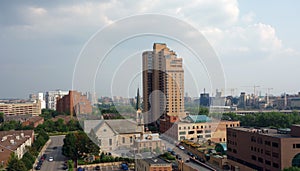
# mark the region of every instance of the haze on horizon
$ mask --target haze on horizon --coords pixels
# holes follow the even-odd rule
[[[80,52],[87,40],[101,28],[121,18],[139,14],[156,13],[172,16],[190,23],[200,31],[211,44],[221,61],[226,78],[226,94],[230,93],[230,88],[236,88],[237,92],[242,91],[253,92],[252,85],[260,85],[262,94],[266,93],[266,88],[273,88],[271,93],[277,95],[284,93],[297,93],[300,89],[300,80],[296,78],[300,70],[300,51],[298,31],[300,27],[299,19],[300,2],[296,1],[245,1],[227,0],[218,2],[207,0],[171,1],[126,1],[115,0],[111,1],[26,1],[0,1],[0,8],[0,77],[1,81],[0,98],[26,98],[30,93],[43,92],[58,89],[68,90],[72,88],[72,80],[75,62]],[[208,87],[206,83],[200,84],[197,91],[193,89],[185,82],[185,91],[191,96],[198,96],[198,92]],[[176,49],[177,45],[170,41],[161,39],[156,41],[164,41],[184,60],[188,57],[182,49]],[[151,49],[155,40],[149,38],[141,51]],[[136,81],[132,86],[130,94],[134,96],[136,88],[142,86]],[[109,90],[100,88],[96,95],[109,95]],[[133,54],[134,58],[141,58],[141,54]],[[136,65],[142,65],[138,61]]]

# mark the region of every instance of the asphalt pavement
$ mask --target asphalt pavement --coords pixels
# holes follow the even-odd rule
[[[61,136],[50,136],[51,142],[47,148],[44,153],[45,154],[47,155],[46,159],[43,163],[41,167],[41,171],[54,171],[63,170],[63,165],[65,160],[67,160],[67,158],[66,157],[62,155],[62,150],[64,135],[59,135]],[[49,157],[53,157],[53,161],[49,161]],[[36,166],[37,162],[35,165]]]

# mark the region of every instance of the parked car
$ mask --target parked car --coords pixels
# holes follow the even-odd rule
[[[174,156],[176,155],[176,152],[174,151],[169,152]]]
[[[100,166],[96,166],[95,169],[96,170],[100,170]]]
[[[178,148],[182,150],[184,150],[185,149],[181,144]]]
[[[52,162],[54,159],[51,155],[48,160],[48,161]]]
[[[190,152],[187,152],[187,153],[189,156],[194,157],[194,154]]]
[[[35,170],[40,170],[41,169],[41,165],[37,165],[35,168]]]

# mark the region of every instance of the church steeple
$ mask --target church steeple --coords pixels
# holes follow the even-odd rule
[[[141,108],[140,102],[141,103],[140,101],[139,88],[137,90],[136,103],[136,110],[142,109]]]

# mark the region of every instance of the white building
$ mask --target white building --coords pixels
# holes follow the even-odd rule
[[[45,109],[46,107],[46,103],[44,97],[44,93],[40,93],[42,92],[38,93],[38,97],[37,98],[41,105],[41,109]]]
[[[68,95],[69,91],[56,90],[54,91],[50,91],[46,92],[45,98],[46,102],[46,107],[47,109],[51,109],[56,110],[56,102],[57,98],[60,98],[64,96],[64,95]]]

